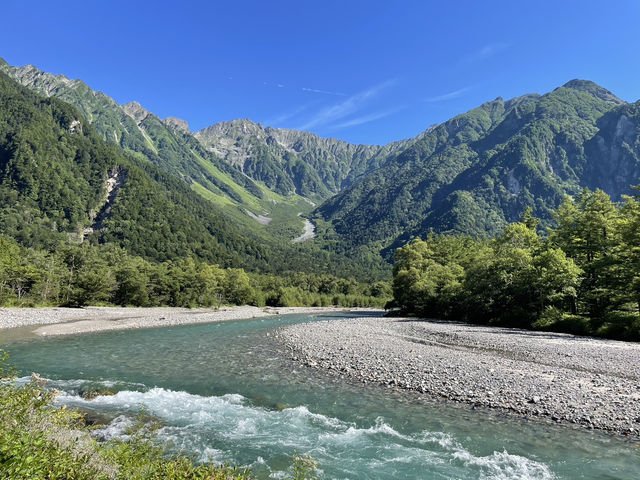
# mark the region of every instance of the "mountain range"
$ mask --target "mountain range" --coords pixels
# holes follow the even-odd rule
[[[364,175],[380,167],[390,156],[403,150],[415,140],[411,139],[392,143],[385,146],[363,145],[355,145],[331,138],[322,138],[311,133],[287,129],[264,127],[249,120],[244,119],[218,123],[193,134],[208,150],[253,178],[261,181],[274,191],[286,195],[294,193],[321,201],[339,192]]]
[[[546,224],[565,194],[574,195],[584,188],[603,189],[615,199],[634,192],[631,187],[640,181],[640,103],[627,104],[608,91],[589,81],[574,80],[545,95],[527,95],[506,101],[499,98],[432,128],[400,154],[392,157],[378,169],[347,188],[320,206],[315,213],[318,218],[331,224],[339,235],[355,244],[379,241],[400,245],[412,237],[424,236],[428,231],[460,233],[481,236],[498,234],[508,222],[516,221],[528,206]]]
[[[161,259],[187,254],[262,269],[326,268],[354,272],[389,271],[381,259],[406,242],[429,232],[462,233],[478,237],[497,235],[507,223],[515,220],[530,206],[545,226],[564,195],[579,193],[583,188],[602,189],[616,199],[633,192],[632,185],[640,183],[640,103],[627,103],[593,82],[575,79],[545,95],[530,94],[509,100],[498,98],[426,130],[416,137],[382,146],[352,144],[299,131],[266,127],[246,119],[222,122],[192,133],[186,121],[175,118],[161,119],[136,102],[120,105],[103,93],[94,91],[81,81],[47,73],[32,66],[12,67],[0,60],[0,72],[4,73],[2,98],[13,98],[12,111],[34,108],[44,114],[35,123],[47,124],[51,143],[56,137],[75,144],[82,135],[96,148],[108,151],[119,160],[83,160],[58,152],[65,162],[31,169],[24,157],[21,171],[14,160],[20,119],[12,119],[12,127],[0,132],[0,180],[5,189],[0,228],[7,232],[7,217],[18,223],[12,198],[31,203],[35,224],[56,221],[55,230],[69,234],[88,228],[100,217],[97,231],[87,234],[94,242],[117,241],[137,254],[145,250],[133,240],[145,238],[141,227],[150,224],[133,215],[144,191],[150,196],[155,189],[190,211],[189,229],[171,225],[174,247],[184,238],[198,238],[201,247],[159,253],[160,239],[152,250]],[[87,191],[73,215],[52,214],[65,208],[38,200],[14,179],[28,170],[36,183],[50,168],[77,177],[77,169],[89,161],[92,172],[85,177],[86,185],[65,195],[70,198]],[[119,169],[128,171],[104,212],[105,183]],[[290,243],[302,233],[305,218],[315,226],[315,239],[302,243]],[[41,103],[46,99],[70,117],[63,123]],[[131,223],[137,220],[142,225],[133,236]],[[207,249],[213,241],[227,253]],[[37,238],[35,227],[21,239]],[[134,178],[145,184],[133,187]],[[151,219],[163,212],[148,212]]]

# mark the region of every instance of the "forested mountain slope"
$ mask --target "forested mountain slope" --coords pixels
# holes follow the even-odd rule
[[[82,81],[44,72],[33,66],[13,67],[0,59],[0,70],[23,85],[44,96],[52,96],[70,103],[80,110],[104,140],[117,144],[127,150],[140,154],[163,170],[198,184],[216,196],[227,197],[237,204],[246,207],[246,193],[259,199],[263,198],[265,191],[252,180],[260,181],[270,190],[283,196],[299,195],[319,202],[336,193],[362,175],[380,166],[391,156],[401,151],[416,139],[411,139],[391,143],[385,146],[353,145],[346,142],[299,131],[264,127],[249,120],[236,120],[215,124],[191,135],[187,122],[176,118],[160,119],[135,101],[121,106],[106,94],[93,90]]]
[[[136,102],[120,105],[105,94],[93,90],[80,80],[72,80],[62,75],[53,75],[30,65],[22,67],[11,67],[0,59],[0,69],[16,81],[43,96],[58,98],[75,106],[93,126],[102,139],[136,155],[141,160],[151,162],[162,170],[186,181],[193,190],[219,207],[234,225],[269,239],[289,239],[299,235],[303,227],[303,220],[298,217],[299,212],[308,213],[313,205],[296,195],[282,196],[255,182],[248,176],[207,150],[191,135],[187,123],[177,118],[160,119]],[[264,225],[256,222],[253,217],[265,215],[274,221]]]
[[[85,228],[93,226],[107,199],[107,181],[110,176],[118,176],[119,190],[111,201],[109,215],[101,217],[99,229],[86,235],[86,241],[115,243],[124,247],[133,254],[159,261],[191,256],[228,266],[250,264],[258,268],[267,266],[265,249],[231,226],[213,205],[207,204],[182,181],[105,143],[77,110],[70,105],[55,98],[40,97],[0,73],[0,232],[18,239],[23,245],[53,248],[57,243],[83,240]]]
[[[603,189],[615,199],[632,192],[631,186],[640,182],[640,125],[639,104],[627,104],[605,89],[589,81],[575,80],[545,95],[528,95],[507,101],[499,98],[433,128],[405,150],[374,171],[323,204],[316,211],[317,218],[330,223],[341,239],[354,246],[374,242],[401,245],[414,236],[422,236],[430,231],[463,233],[478,236],[492,236],[500,233],[507,223],[516,220],[529,205],[535,215],[547,222],[565,194],[576,194],[585,187]]]
[[[72,80],[62,75],[54,75],[42,71],[31,65],[20,67],[12,67],[0,60],[0,70],[18,82],[39,94],[48,97],[56,97],[75,106],[94,127],[97,133],[106,141],[117,144],[124,149],[140,154],[163,170],[191,181],[201,182],[217,193],[223,192],[233,198],[239,200],[232,190],[209,172],[203,162],[210,163],[232,176],[234,181],[245,188],[252,194],[260,197],[262,192],[246,175],[242,175],[230,168],[214,156],[209,155],[190,134],[187,123],[175,118],[160,119],[136,102],[120,105],[107,95],[93,90],[80,80]]]
[[[54,97],[41,97],[0,72],[0,232],[16,239],[21,245],[52,250],[65,243],[89,242],[114,244],[125,248],[129,253],[153,261],[175,261],[181,258],[192,258],[225,266],[241,267],[247,270],[278,273],[300,271],[366,278],[386,277],[390,271],[376,258],[347,258],[336,248],[323,250],[312,242],[297,245],[248,227],[233,216],[194,191],[184,179],[167,173],[140,156],[104,141],[82,114],[71,105]],[[301,234],[303,220],[298,216],[301,208],[311,209],[311,205],[300,196],[282,197],[260,186],[264,199],[281,218],[274,218],[272,223],[291,239]],[[238,213],[251,224],[260,225],[243,211]],[[296,226],[287,226],[286,218],[294,218]],[[237,191],[246,198],[247,193],[236,185]]]
[[[11,67],[0,60],[0,70],[42,95],[63,99],[78,107],[101,138],[129,152],[142,162],[155,164],[172,182],[182,178],[191,189],[218,207],[227,221],[222,228],[275,247],[281,258],[296,264],[285,245],[302,233],[303,219],[320,202],[313,215],[317,236],[311,243],[295,247],[307,266],[350,256],[371,265],[378,264],[378,251],[392,252],[393,248],[430,231],[462,233],[478,236],[495,236],[510,222],[516,220],[528,206],[545,226],[565,194],[577,194],[585,187],[602,189],[616,199],[631,191],[630,186],[640,183],[639,136],[640,123],[639,104],[626,104],[610,92],[590,81],[574,80],[546,95],[531,94],[505,101],[502,97],[433,127],[414,138],[381,146],[354,145],[304,132],[266,127],[247,120],[224,121],[192,134],[186,122],[172,117],[162,120],[134,102],[121,106],[104,94],[92,90],[81,81],[43,72],[31,66]]]

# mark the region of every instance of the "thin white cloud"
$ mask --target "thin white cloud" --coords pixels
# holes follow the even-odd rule
[[[340,124],[336,125],[335,128],[345,128],[360,125],[378,120],[393,114],[403,109],[405,107],[399,107],[387,110],[373,113],[368,115],[357,117]]]
[[[437,102],[451,100],[459,97],[463,95],[468,91],[469,91],[471,87],[466,87],[444,94],[424,99],[424,101],[429,102]]]
[[[324,90],[311,88],[303,87],[302,86],[302,91],[327,95],[338,96],[347,96],[347,95],[343,93]]]
[[[510,46],[505,43],[490,43],[492,44],[487,44],[477,51],[471,54],[466,60],[468,62],[472,62],[481,61],[489,58],[495,55],[508,48]]]
[[[284,122],[293,118],[297,116],[317,103],[316,101],[302,105],[301,105],[270,119],[264,121],[264,124],[272,126],[279,126]]]
[[[382,91],[395,83],[395,80],[388,80],[349,97],[345,100],[339,103],[322,109],[310,120],[305,124],[299,127],[300,130],[307,130],[314,127],[322,125],[326,125],[342,119],[356,113],[361,110]]]
[[[284,88],[284,85],[282,84],[277,84],[277,87],[280,88]]]

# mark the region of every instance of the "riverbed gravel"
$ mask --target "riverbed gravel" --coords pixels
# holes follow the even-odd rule
[[[254,318],[280,314],[324,313],[337,312],[346,310],[338,307],[270,307],[232,306],[218,309],[194,309],[167,307],[145,308],[99,307],[71,308],[0,308],[0,341],[4,338],[17,338],[33,336],[52,336],[120,330],[173,326]]]
[[[600,430],[640,438],[640,344],[573,336],[563,334],[517,330],[429,320],[368,317],[334,320],[294,325],[280,329],[276,337],[287,349],[293,359],[307,366],[358,381],[417,392],[423,399],[461,403],[477,408],[491,409],[524,417]]]

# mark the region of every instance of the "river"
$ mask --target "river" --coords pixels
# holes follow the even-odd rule
[[[638,479],[640,468],[640,443],[608,435],[515,419],[455,406],[440,405],[420,400],[417,396],[380,387],[351,384],[302,367],[291,360],[274,338],[277,327],[307,321],[322,320],[347,314],[326,315],[292,315],[210,324],[10,341],[2,345],[23,376],[34,371],[51,380],[49,385],[63,390],[57,402],[94,412],[111,422],[100,431],[104,437],[122,436],[131,420],[141,409],[162,423],[157,436],[174,451],[183,450],[205,460],[249,466],[257,478],[285,478],[294,453],[308,453],[320,463],[320,479]],[[106,388],[118,392],[112,396],[100,396],[89,402],[78,394],[88,388]]]

